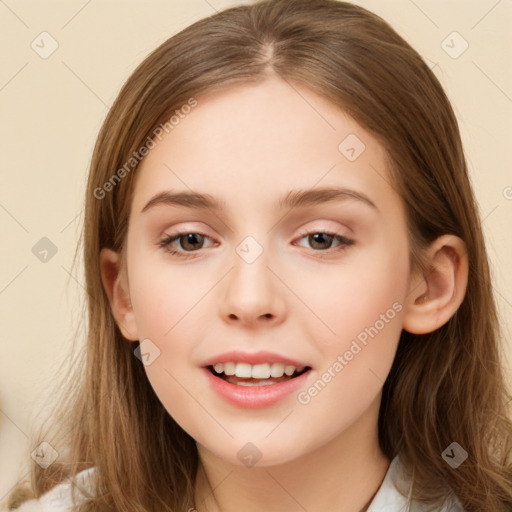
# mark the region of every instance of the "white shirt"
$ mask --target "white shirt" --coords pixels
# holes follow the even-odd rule
[[[412,488],[412,481],[406,475],[401,464],[399,454],[391,462],[383,481],[372,501],[367,512],[465,512],[456,496],[452,493],[446,505],[441,508],[431,509],[426,505],[410,499]],[[403,491],[407,497],[403,496],[396,487]]]
[[[414,500],[410,503],[411,509],[406,509],[410,499],[403,496],[396,490],[395,483],[401,489],[406,489],[406,494],[410,496],[411,483],[403,472],[398,454],[392,461],[382,483],[368,508],[368,512],[426,512],[427,508]],[[32,499],[22,504],[20,508],[16,509],[16,512],[71,512],[72,503],[70,493],[70,482],[64,482],[56,486],[43,495],[38,500]],[[429,509],[429,512],[465,512],[457,498],[452,494],[452,503],[435,511]],[[87,477],[96,469],[92,467],[77,474],[77,484],[88,486]]]

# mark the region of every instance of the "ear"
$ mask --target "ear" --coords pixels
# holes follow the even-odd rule
[[[468,278],[468,260],[466,246],[462,239],[453,235],[443,235],[434,241],[429,248],[427,265],[430,269],[427,274],[415,279],[411,279],[403,320],[403,328],[407,331],[414,334],[423,334],[432,332],[446,323],[455,313],[464,299]]]
[[[128,340],[135,341],[139,341],[138,331],[136,326],[134,314],[131,303],[126,273],[121,263],[121,258],[120,254],[108,248],[103,248],[100,253],[100,262],[102,282],[109,300],[111,309],[116,322],[123,336]]]

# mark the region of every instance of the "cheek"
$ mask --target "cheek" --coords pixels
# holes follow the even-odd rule
[[[317,328],[316,337],[320,336],[327,344],[342,347],[345,342],[356,337],[367,328],[377,323],[377,328],[382,328],[382,314],[387,327],[389,318],[393,324],[400,324],[397,320],[398,314],[403,307],[408,282],[409,266],[407,244],[397,242],[392,249],[383,243],[372,245],[371,249],[361,250],[353,254],[338,266],[326,267],[316,274],[314,278],[297,280],[297,293],[316,317]],[[401,331],[399,325],[395,330]]]
[[[308,337],[317,341],[317,348],[322,354],[322,362],[312,386],[302,389],[297,399],[304,408],[304,414],[314,417],[324,414],[329,407],[338,420],[333,420],[334,426],[339,421],[349,423],[366,409],[379,393],[391,368],[402,329],[403,304],[406,294],[409,269],[409,260],[407,244],[397,241],[391,246],[383,243],[373,245],[371,251],[363,251],[354,257],[350,264],[338,267],[328,279],[319,279],[324,283],[323,294],[318,289],[309,295],[310,307],[323,322],[325,326],[309,321],[303,324],[303,329],[308,332]]]
[[[132,267],[130,271],[130,295],[136,322],[141,336],[158,339],[164,341],[176,337],[175,333],[185,328],[188,323],[194,315],[194,309],[199,305],[201,298],[207,294],[214,282],[198,281],[193,268],[168,264],[164,258],[150,258],[141,254],[135,253],[132,259]]]
[[[216,426],[209,416],[205,413],[205,409],[200,406],[200,398],[190,378],[190,371],[183,362],[183,356],[173,349],[169,350],[167,346],[158,358],[149,365],[144,367],[149,382],[156,396],[171,417],[190,435],[195,438],[201,434],[201,428],[205,423],[212,431]]]
[[[403,305],[393,283],[380,288],[369,286],[362,286],[360,282],[355,282],[352,295],[340,293],[339,308],[332,314],[330,327],[337,333],[317,338],[317,348],[322,354],[322,362],[317,369],[314,379],[298,392],[296,399],[300,406],[296,418],[302,418],[303,431],[303,439],[311,439],[311,445],[308,449],[314,449],[319,428],[323,433],[323,438],[333,438],[348,427],[369,409],[372,403],[380,403],[380,393],[393,363],[401,332]],[[316,417],[316,422],[307,421]]]
[[[191,287],[191,273],[165,264],[158,265],[153,261],[144,261],[135,254],[132,259],[133,265],[130,277],[130,288],[133,310],[141,339],[149,339],[153,343],[152,348],[158,354],[150,364],[144,366],[147,377],[156,395],[164,407],[180,426],[190,433],[195,423],[201,423],[197,417],[205,421],[197,404],[191,397],[198,395],[191,379],[194,370],[191,360],[191,353],[198,329],[202,328],[202,324],[197,322],[197,312],[201,297],[207,293],[208,287],[204,284],[204,289],[196,283]]]

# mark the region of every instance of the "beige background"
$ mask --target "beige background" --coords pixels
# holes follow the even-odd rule
[[[1,356],[0,363],[0,504],[15,482],[27,476],[33,430],[51,402],[60,364],[66,364],[84,294],[82,266],[72,269],[71,264],[83,218],[82,209],[86,174],[95,138],[102,122],[119,89],[138,63],[157,45],[192,22],[239,1],[215,0],[115,1],[111,0],[33,1],[0,0],[0,37],[4,64],[0,72],[1,145],[0,222],[2,235],[0,273]],[[421,53],[443,84],[458,116],[474,186],[480,206],[493,270],[494,286],[508,339],[507,353],[509,373],[512,359],[512,248],[510,225],[512,218],[511,136],[512,132],[512,2],[508,0],[451,1],[411,0],[360,0],[355,2],[381,15]],[[43,263],[32,252],[33,246],[43,237],[48,237],[58,250]],[[32,41],[39,52],[50,50],[51,38],[39,35],[46,30],[58,44],[58,49],[45,60],[31,47]],[[463,49],[466,40],[470,47],[457,58],[452,58]],[[449,36],[455,30],[463,37]]]

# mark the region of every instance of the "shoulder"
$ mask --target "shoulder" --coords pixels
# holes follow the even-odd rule
[[[15,509],[16,512],[71,512],[73,507],[72,492],[72,487],[76,487],[76,495],[79,502],[84,499],[85,495],[80,492],[82,488],[92,493],[92,483],[91,478],[97,469],[93,467],[82,471],[77,474],[75,482],[71,483],[69,480],[59,484],[37,499],[32,499],[23,503],[19,508]]]
[[[412,481],[410,477],[406,475],[398,454],[392,461],[382,483],[368,508],[368,512],[394,512],[398,511],[419,512],[460,512],[465,512],[459,501],[455,495],[451,494],[449,504],[444,507],[434,511],[426,506],[411,499],[411,491]]]

